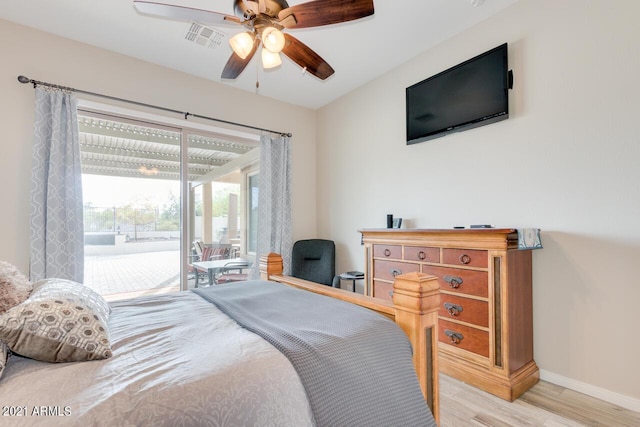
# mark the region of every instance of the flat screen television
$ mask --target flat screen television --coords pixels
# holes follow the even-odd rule
[[[444,136],[450,133],[462,131],[507,119],[509,115],[508,100],[508,90],[512,85],[512,76],[508,69],[507,45],[506,43],[406,88],[406,134],[407,144],[413,144]]]

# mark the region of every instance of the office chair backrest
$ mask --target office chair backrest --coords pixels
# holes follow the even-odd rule
[[[291,270],[291,276],[327,285],[332,287],[335,274],[335,244],[332,240],[316,239],[299,240],[294,243],[292,251]]]

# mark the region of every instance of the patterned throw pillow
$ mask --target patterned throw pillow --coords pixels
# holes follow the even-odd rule
[[[15,266],[4,261],[0,261],[0,314],[3,313],[26,300],[32,292],[32,286],[27,277],[20,272]]]
[[[67,280],[57,279],[48,279],[46,283],[38,287],[26,301],[0,316],[0,340],[4,341],[14,353],[45,362],[66,362],[102,359],[112,357],[107,327],[110,308],[107,302],[98,294],[84,285]]]

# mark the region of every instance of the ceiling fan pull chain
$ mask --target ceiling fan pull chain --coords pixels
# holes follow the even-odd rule
[[[260,67],[256,66],[256,94],[258,94],[259,86],[259,68]]]

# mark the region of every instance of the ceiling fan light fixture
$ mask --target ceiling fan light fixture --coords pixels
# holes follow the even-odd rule
[[[245,59],[251,52],[253,48],[255,36],[250,32],[244,32],[235,35],[228,41],[232,49],[240,58]]]
[[[284,35],[281,31],[274,27],[268,27],[263,30],[262,35],[262,42],[264,47],[268,50],[273,53],[279,53],[284,47],[285,43],[285,39]]]
[[[262,58],[263,68],[268,69],[273,68],[281,65],[282,61],[279,53],[275,53],[271,52],[267,49],[262,48]]]

